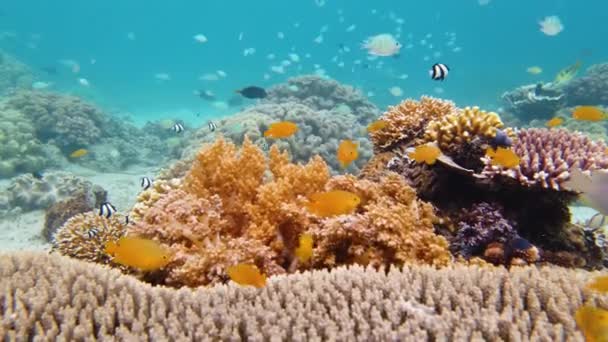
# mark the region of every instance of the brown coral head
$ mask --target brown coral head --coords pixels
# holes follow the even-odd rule
[[[481,174],[483,178],[494,178],[500,176],[514,179],[524,186],[537,186],[557,190],[563,190],[560,185],[569,178],[571,170],[578,168],[584,171],[590,171],[608,168],[608,157],[605,152],[607,146],[601,141],[593,141],[584,134],[563,129],[530,128],[520,130],[513,145],[513,149],[520,159],[520,164],[517,168],[508,169],[498,166],[491,165],[489,158],[482,158],[485,166]]]
[[[428,122],[456,112],[457,108],[453,102],[426,96],[422,96],[419,101],[408,99],[393,107],[389,107],[388,111],[384,113],[381,119],[387,123],[383,129],[370,133],[370,137],[376,151],[388,151],[401,144],[407,144],[411,142],[422,135]]]

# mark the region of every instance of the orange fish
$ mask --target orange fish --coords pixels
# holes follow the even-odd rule
[[[426,144],[427,145],[420,145],[416,147],[414,151],[409,153],[408,156],[414,160],[419,163],[425,162],[429,165],[433,165],[439,157],[441,155],[441,151],[438,147],[434,145],[430,145]]]
[[[305,205],[309,211],[314,214],[321,217],[328,217],[337,215],[350,214],[357,208],[361,201],[361,198],[357,195],[351,192],[340,190],[334,190],[325,192],[312,194],[309,198],[309,202]]]
[[[520,161],[519,157],[511,149],[499,147],[495,150],[489,147],[486,151],[486,155],[491,158],[491,165],[497,166],[501,166],[505,168],[513,168],[519,165]]]
[[[296,248],[295,253],[296,257],[298,258],[301,263],[305,263],[312,257],[313,253],[313,238],[311,234],[305,233],[300,236],[299,241],[299,247]]]
[[[240,285],[249,285],[253,286],[257,288],[261,288],[265,286],[266,282],[266,276],[262,274],[256,266],[252,264],[245,264],[241,263],[241,264],[234,265],[227,268],[227,273],[231,280]]]
[[[547,127],[552,128],[560,125],[564,122],[563,118],[558,117],[554,117],[546,122],[545,125]]]
[[[289,137],[295,134],[298,130],[297,124],[289,121],[281,121],[283,122],[278,122],[270,124],[269,128],[264,132],[264,137],[272,138],[276,139]]]
[[[340,164],[343,168],[348,166],[351,163],[358,158],[358,144],[350,140],[343,140],[340,144],[337,151],[337,158]]]
[[[587,305],[578,308],[575,314],[575,320],[579,328],[583,333],[587,341],[608,341],[608,311],[606,310]]]
[[[378,120],[373,122],[368,125],[367,130],[370,134],[371,133],[384,129],[387,125],[387,122],[383,120]]]
[[[579,106],[573,111],[572,116],[575,120],[594,121],[600,121],[606,119],[607,115],[595,106]]]
[[[70,154],[71,159],[72,158],[79,158],[84,156],[88,154],[88,150],[84,149],[79,149],[74,151]]]
[[[608,275],[603,275],[605,276],[599,276],[593,279],[593,281],[588,284],[587,285],[588,288],[596,291],[604,293],[608,292]]]
[[[133,237],[125,236],[116,241],[108,241],[105,245],[104,252],[113,257],[113,261],[122,265],[136,268],[145,271],[149,271],[159,269],[163,267],[169,263],[171,255],[168,250],[157,242],[153,240],[137,237]]]

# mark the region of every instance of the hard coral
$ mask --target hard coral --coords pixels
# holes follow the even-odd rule
[[[181,188],[182,180],[178,178],[172,178],[174,179],[163,180],[165,179],[155,180],[150,188],[141,192],[138,196],[135,204],[131,210],[129,217],[136,222],[142,219],[145,212],[150,208],[165,194],[169,193],[171,190]]]
[[[115,241],[125,234],[124,218],[119,215],[114,215],[108,219],[100,215],[95,211],[76,215],[71,218],[57,231],[53,237],[51,252],[55,252],[75,258],[92,262],[104,264],[109,264],[111,260],[110,256],[104,253],[105,243],[109,241]]]
[[[497,113],[483,111],[476,107],[467,107],[460,112],[449,114],[432,121],[427,125],[424,137],[425,142],[436,142],[443,152],[448,154],[457,150],[462,145],[472,142],[475,138],[490,139],[495,137],[497,130],[503,127],[503,123]],[[507,135],[514,135],[509,129]]]
[[[388,111],[384,113],[381,119],[387,122],[386,127],[369,134],[373,143],[375,151],[385,151],[390,150],[400,144],[407,144],[422,136],[427,124],[432,120],[439,119],[447,115],[455,113],[457,110],[453,102],[424,96],[418,101],[408,99],[393,107],[389,107]]]
[[[520,165],[511,169],[505,169],[500,166],[491,165],[491,161],[487,158],[482,159],[485,164],[482,176],[486,178],[494,178],[498,176],[502,176],[513,179],[525,186],[537,186],[561,191],[560,184],[569,178],[572,168],[579,168],[584,171],[590,171],[608,168],[608,157],[605,152],[607,146],[601,141],[593,141],[583,134],[562,129],[522,129],[517,134],[517,138],[514,143],[513,149],[520,159]]]

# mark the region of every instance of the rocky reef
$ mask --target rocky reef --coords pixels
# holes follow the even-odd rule
[[[3,51],[0,51],[0,94],[4,94],[9,93],[18,89],[29,89],[35,79],[32,71],[28,66],[21,62],[11,55]]]

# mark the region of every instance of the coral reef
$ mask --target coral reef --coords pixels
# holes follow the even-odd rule
[[[12,109],[0,108],[0,178],[8,178],[21,173],[26,173],[39,171],[49,164],[50,157],[47,153],[46,149],[36,137],[35,129],[23,113]]]
[[[608,63],[594,65],[588,68],[584,76],[573,79],[564,86],[565,99],[568,106],[587,105],[601,105],[608,106]]]
[[[178,189],[167,186],[167,181],[155,183],[153,188],[143,192],[131,215],[136,223],[128,228],[128,233],[157,240],[171,248],[175,253],[172,262],[167,266],[165,283],[174,286],[193,286],[213,284],[226,280],[225,267],[241,262],[253,263],[266,274],[274,275],[301,269],[326,267],[357,262],[378,265],[420,262],[443,266],[450,261],[447,241],[434,233],[433,224],[435,217],[431,206],[416,199],[415,192],[396,174],[388,174],[376,183],[349,175],[330,177],[327,165],[318,155],[304,165],[292,164],[287,151],[280,152],[277,146],[271,146],[267,158],[262,150],[246,137],[240,152],[235,145],[220,138],[212,145],[202,148]],[[315,217],[305,209],[306,198],[313,193],[332,190],[344,190],[356,193],[363,198],[363,203],[354,214],[326,218]],[[306,232],[311,233],[317,245],[311,264],[298,264],[293,253],[298,243],[298,236]]]
[[[5,94],[18,89],[29,89],[35,79],[31,70],[28,66],[21,62],[11,55],[0,50],[0,94]]]
[[[187,291],[149,286],[109,268],[44,253],[17,253],[0,255],[0,302],[10,304],[0,307],[0,338],[7,340],[236,340],[332,340],[373,341],[400,340],[407,341],[446,340],[450,341],[497,340],[582,341],[584,337],[575,324],[574,313],[585,302],[608,310],[608,301],[586,289],[584,285],[598,273],[552,267],[524,267],[510,270],[494,267],[456,266],[439,270],[424,266],[409,266],[402,269],[378,270],[359,267],[345,267],[270,278],[267,287],[262,290],[239,287],[233,284],[194,291]]]
[[[100,191],[97,185],[96,187],[90,182],[67,172],[49,172],[44,174],[41,179],[36,178],[32,175],[28,174],[13,178],[10,184],[0,192],[0,215],[17,214],[22,212],[40,209],[46,209],[57,202],[68,198],[81,191],[94,198],[96,193]]]
[[[250,107],[239,113],[216,122],[217,128],[216,132],[210,132],[206,126],[197,131],[193,141],[185,152],[183,157],[188,158],[194,151],[198,150],[202,142],[211,142],[220,134],[227,139],[239,145],[243,142],[245,135],[261,148],[267,150],[268,146],[277,145],[282,149],[288,150],[295,162],[305,162],[315,155],[320,155],[330,166],[333,173],[340,173],[345,172],[357,173],[371,156],[372,151],[370,142],[362,133],[366,127],[359,123],[360,118],[346,106],[339,106],[330,110],[323,109],[315,110],[303,104],[294,102],[283,102],[278,104],[272,103],[261,104]],[[298,131],[293,138],[277,140],[263,138],[263,133],[271,123],[277,121],[290,121],[298,124]],[[346,169],[341,168],[335,154],[342,139],[350,139],[358,143],[359,158]]]
[[[141,192],[138,196],[135,204],[129,213],[129,217],[136,222],[142,219],[145,212],[151,207],[164,195],[170,192],[171,190],[180,188],[182,182],[181,178],[173,178],[169,179],[156,179],[150,188]]]
[[[499,175],[511,178],[526,186],[532,186],[537,185],[543,188],[548,188],[560,191],[560,184],[569,178],[570,170],[577,167],[584,171],[590,171],[608,168],[608,155],[606,155],[606,146],[602,141],[594,142],[588,137],[580,133],[572,132],[562,129],[532,129],[521,129],[517,134],[517,138],[512,148],[520,158],[520,165],[511,169],[505,169],[501,166],[491,165],[489,158],[481,158],[486,165],[481,174],[487,178],[493,178]]]
[[[541,82],[539,90],[539,84],[525,85],[504,93],[501,98],[505,106],[506,111],[516,116],[521,120],[525,122],[535,119],[547,120],[554,116],[556,112],[566,104],[566,96],[562,87],[551,83],[543,84]]]
[[[561,109],[556,112],[555,116],[560,118],[564,121],[559,127],[564,128],[570,131],[583,133],[588,136],[593,140],[608,140],[608,129],[604,121],[597,122],[576,120],[572,118],[572,113],[576,107],[567,107]],[[545,128],[547,120],[541,120],[535,119],[529,122],[528,127],[537,128]],[[599,108],[605,112],[608,111],[608,108]]]
[[[109,218],[101,216],[96,211],[93,211],[82,214],[78,214],[72,217],[53,235],[51,251],[77,259],[104,264],[111,264],[111,257],[104,252],[106,242],[117,240],[126,233],[125,218],[116,214]]]
[[[380,119],[386,121],[386,127],[380,130],[371,133],[370,137],[373,143],[375,152],[389,151],[400,145],[406,145],[423,135],[427,124],[432,120],[441,118],[447,115],[455,113],[457,110],[453,102],[424,96],[418,101],[408,99],[393,107],[389,107],[388,111],[384,113]]]

